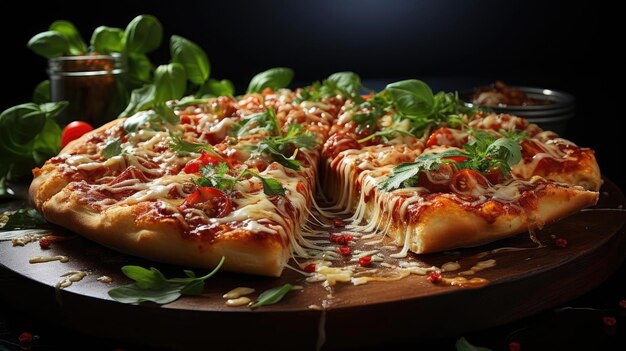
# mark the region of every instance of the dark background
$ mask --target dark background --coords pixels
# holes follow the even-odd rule
[[[105,25],[123,28],[136,14],[147,13],[157,16],[163,23],[165,40],[174,33],[192,39],[206,50],[211,62],[211,77],[232,79],[241,93],[254,73],[276,66],[291,66],[296,72],[295,85],[306,84],[340,70],[353,70],[374,88],[382,88],[386,82],[407,78],[419,78],[429,83],[436,89],[457,90],[502,79],[512,85],[524,85],[564,90],[576,95],[579,113],[568,129],[567,136],[579,144],[595,148],[603,172],[623,187],[626,185],[618,170],[624,167],[624,149],[620,144],[624,125],[617,92],[608,87],[617,84],[616,48],[621,42],[609,15],[614,11],[601,2],[491,1],[370,1],[269,1],[247,2],[229,0],[217,2],[185,1],[119,1],[87,2],[59,1],[34,4],[28,1],[4,2],[0,6],[2,45],[3,88],[0,97],[0,109],[30,100],[34,86],[46,77],[44,59],[35,55],[26,48],[27,40],[57,19],[66,19],[75,23],[87,42],[96,26]],[[166,63],[170,56],[165,42],[160,50],[150,55],[155,64]]]

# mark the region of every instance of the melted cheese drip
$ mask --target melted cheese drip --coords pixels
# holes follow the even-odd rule
[[[46,257],[40,256],[36,256],[29,259],[29,263],[32,264],[45,263],[55,261],[59,261],[63,263],[69,262],[69,258],[66,256],[59,255],[55,256]]]
[[[254,293],[255,289],[247,287],[238,287],[231,290],[225,294],[223,296],[224,299],[236,299],[242,296],[248,295]]]
[[[72,285],[73,283],[81,281],[81,280],[88,274],[82,271],[70,271],[61,275],[62,279],[56,284],[56,288],[59,289],[63,289],[68,287]]]

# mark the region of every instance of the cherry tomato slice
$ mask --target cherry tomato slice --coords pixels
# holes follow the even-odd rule
[[[89,124],[83,121],[75,121],[70,123],[63,129],[62,133],[61,142],[61,146],[64,147],[70,142],[93,130],[93,127]]]
[[[219,158],[217,156],[213,155],[203,152],[200,157],[197,158],[188,162],[183,169],[186,174],[195,173],[199,172],[200,167],[208,165],[216,165],[223,161]]]
[[[449,146],[456,146],[456,141],[452,132],[450,129],[443,127],[434,131],[430,136],[427,142],[427,147],[440,146],[448,145]]]
[[[468,169],[463,169],[458,171],[454,174],[450,183],[450,189],[457,194],[464,195],[479,196],[483,194],[483,189],[489,188],[489,183],[487,179],[481,174],[475,171]]]
[[[211,187],[198,187],[194,192],[187,196],[184,205],[201,209],[210,217],[219,218],[228,215],[232,210],[232,202],[226,193],[218,189]]]

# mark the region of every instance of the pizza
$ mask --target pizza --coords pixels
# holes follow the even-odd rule
[[[391,88],[376,94],[363,95],[329,79],[323,83],[292,91],[285,88],[240,96],[169,102],[168,111],[149,110],[112,121],[68,144],[58,155],[33,171],[35,177],[30,187],[30,200],[46,219],[115,250],[157,261],[202,268],[214,267],[225,256],[224,270],[270,276],[280,276],[290,257],[309,259],[328,252],[329,237],[309,231],[308,220],[328,226],[335,217],[350,213],[352,228],[387,234],[401,250],[396,255],[427,253],[483,244],[540,227],[596,203],[602,178],[592,150],[578,146],[519,117],[468,111],[448,94],[434,96],[436,114],[424,118],[394,98]],[[314,195],[318,193],[334,204],[322,207]]]

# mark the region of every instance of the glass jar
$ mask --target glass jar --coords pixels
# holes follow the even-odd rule
[[[58,122],[63,125],[75,120],[85,121],[96,127],[116,118],[123,110],[127,103],[128,95],[125,88],[124,79],[125,70],[123,57],[117,53],[112,55],[71,56],[49,59],[48,73],[50,78],[51,100],[55,102],[64,100],[69,102],[69,106],[56,118]]]

